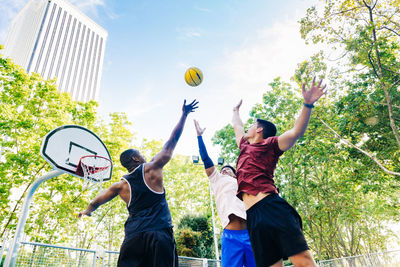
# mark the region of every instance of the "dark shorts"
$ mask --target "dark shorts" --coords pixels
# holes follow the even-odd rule
[[[277,262],[282,259],[286,259],[301,252],[308,250],[309,248],[302,232],[302,221],[299,215],[292,206],[291,206],[282,198],[277,194],[271,194],[260,201],[247,210],[247,226],[249,233],[251,243],[257,266],[269,266]]]
[[[149,231],[138,233],[128,240],[124,241],[121,247],[118,262],[118,267],[178,267],[178,259],[176,247],[172,229],[170,227],[165,229]]]

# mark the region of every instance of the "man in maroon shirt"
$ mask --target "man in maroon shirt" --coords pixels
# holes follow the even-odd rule
[[[314,77],[310,90],[306,90],[304,83],[302,87],[303,106],[300,114],[295,123],[293,128],[279,136],[276,136],[276,128],[274,124],[268,121],[259,119],[245,134],[243,124],[240,118],[239,111],[242,101],[233,109],[233,125],[236,137],[236,141],[240,149],[240,153],[237,163],[238,197],[244,201],[247,215],[247,225],[257,266],[283,266],[283,259],[289,258],[295,266],[317,266],[310,252],[302,231],[302,221],[295,209],[279,196],[273,178],[274,171],[279,158],[285,151],[291,148],[300,137],[304,135],[309,121],[313,105],[325,92],[326,86],[321,86],[322,80],[316,85]]]

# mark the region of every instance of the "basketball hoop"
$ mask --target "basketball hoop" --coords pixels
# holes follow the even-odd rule
[[[87,182],[98,183],[102,183],[106,177],[107,171],[112,165],[112,163],[110,159],[101,156],[93,155],[87,155],[89,156],[84,156],[80,158],[78,165],[77,164],[76,174],[82,177]]]

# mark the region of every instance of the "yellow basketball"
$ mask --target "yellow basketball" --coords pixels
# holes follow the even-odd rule
[[[203,75],[201,71],[198,68],[194,67],[190,67],[185,73],[185,80],[188,85],[193,86],[197,86],[201,83],[203,79]]]

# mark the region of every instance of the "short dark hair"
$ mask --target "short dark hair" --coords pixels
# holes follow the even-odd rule
[[[127,169],[129,171],[134,167],[135,167],[134,161],[131,157],[139,155],[139,151],[135,149],[129,149],[127,150],[126,150],[120,154],[120,159],[121,165]]]
[[[266,120],[260,119],[257,118],[256,123],[257,121],[257,127],[262,127],[263,129],[263,139],[265,139],[269,137],[275,136],[277,132],[277,129],[275,125],[271,122]]]
[[[233,169],[233,167],[229,165],[227,165],[223,166],[220,170],[222,171],[224,168],[228,168],[232,170],[235,175],[236,175],[236,171],[234,167]]]

